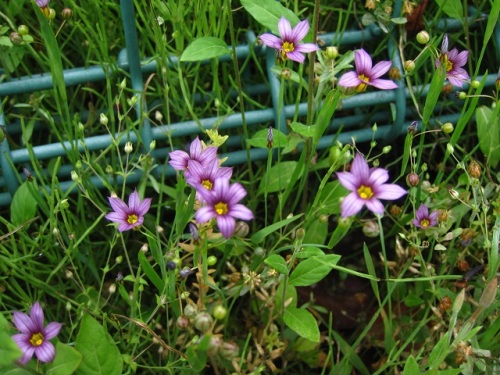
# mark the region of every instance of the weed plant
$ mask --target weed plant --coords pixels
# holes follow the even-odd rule
[[[500,230],[500,118],[499,113],[500,1],[313,1],[219,0],[81,1],[15,0],[0,8],[0,189],[0,374],[270,374],[500,374],[500,303],[497,297]]]

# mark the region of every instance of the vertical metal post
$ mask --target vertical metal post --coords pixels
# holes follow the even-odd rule
[[[2,106],[0,106],[0,128],[4,134],[4,139],[0,141],[0,165],[7,189],[11,196],[13,196],[19,185],[16,177],[15,170],[13,170],[10,161],[11,161],[9,143],[8,145],[7,136],[6,124]],[[1,97],[0,102],[1,104]]]

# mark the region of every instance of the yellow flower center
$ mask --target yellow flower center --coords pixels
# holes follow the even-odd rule
[[[430,224],[429,220],[425,219],[423,219],[420,221],[420,225],[425,228],[429,226]]]
[[[32,346],[37,346],[37,347],[43,344],[44,340],[44,337],[42,333],[36,333],[32,335],[32,336],[29,340]]]
[[[371,188],[372,187],[362,185],[358,188],[357,193],[358,191],[358,196],[363,199],[366,200],[370,199],[374,194]]]
[[[228,210],[227,204],[222,202],[218,202],[218,203],[214,205],[215,211],[218,215],[223,215],[227,214]]]
[[[201,184],[208,190],[212,190],[213,186],[213,183],[209,180],[203,180]]]
[[[453,62],[448,59],[448,55],[446,54],[445,54],[441,56],[440,60],[446,71],[447,72],[451,71],[453,68]]]
[[[364,83],[359,84],[356,88],[355,90],[359,93],[366,91],[367,87],[368,87],[369,77],[367,77],[363,74],[361,74],[357,77]]]
[[[134,214],[130,214],[132,215],[128,215],[127,220],[128,224],[135,224],[138,220],[138,216]]]
[[[284,42],[282,46],[281,53],[282,59],[286,59],[286,54],[294,51],[295,47],[293,43],[289,42]]]

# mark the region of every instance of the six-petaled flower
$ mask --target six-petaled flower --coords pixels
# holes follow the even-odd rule
[[[356,71],[351,71],[344,74],[338,82],[338,85],[348,88],[354,88],[358,92],[364,92],[369,85],[380,89],[394,89],[398,87],[394,81],[378,78],[390,70],[391,65],[391,61],[381,61],[372,67],[372,60],[369,54],[362,49],[356,51],[354,50]]]
[[[369,210],[381,216],[384,212],[384,207],[379,199],[388,200],[395,200],[400,198],[408,192],[396,184],[388,184],[384,183],[389,179],[388,171],[382,168],[369,168],[368,163],[360,154],[356,154],[355,158],[351,165],[351,172],[337,172],[339,182],[346,188],[352,192],[343,199],[341,206],[341,216],[343,218],[352,216],[359,212],[365,204]]]
[[[205,223],[215,218],[220,231],[225,238],[230,238],[234,231],[236,223],[235,218],[243,220],[250,220],[254,217],[252,212],[246,207],[238,202],[246,196],[246,190],[238,183],[234,183],[230,185],[228,178],[220,177],[215,180],[214,185],[212,190],[201,189],[197,191],[203,198],[205,205],[198,209],[195,215],[196,221],[200,223]]]
[[[142,202],[136,189],[129,197],[128,206],[124,201],[117,197],[109,197],[109,202],[114,211],[109,213],[104,217],[113,222],[119,223],[118,231],[122,232],[141,226],[144,220],[144,216],[148,211],[151,204],[151,198],[145,198]]]
[[[436,59],[435,63],[436,67],[443,67],[446,73],[446,77],[452,85],[459,87],[463,87],[463,82],[469,81],[470,77],[463,67],[467,63],[468,55],[468,51],[464,51],[460,52],[455,48],[448,52],[448,38],[446,33],[443,38],[440,56]]]
[[[45,327],[43,326],[44,322],[44,313],[42,308],[38,302],[35,302],[31,308],[29,316],[22,312],[14,311],[13,316],[14,326],[22,333],[16,334],[12,337],[23,353],[20,362],[25,364],[35,355],[42,362],[51,362],[55,356],[55,349],[53,344],[49,341],[58,335],[61,328],[62,324],[57,322],[51,322]]]
[[[259,38],[266,46],[276,49],[283,60],[289,59],[300,63],[304,62],[305,57],[303,54],[315,51],[319,49],[318,45],[311,43],[301,43],[301,42],[307,34],[309,30],[309,25],[307,19],[300,22],[292,29],[289,21],[282,16],[278,23],[278,29],[281,38],[269,33],[262,34]]]
[[[415,214],[415,218],[412,222],[412,224],[421,229],[426,229],[437,225],[437,219],[439,212],[435,211],[429,214],[429,210],[427,206],[422,203]]]

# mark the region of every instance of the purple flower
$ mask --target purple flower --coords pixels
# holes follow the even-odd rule
[[[189,154],[184,151],[179,150],[173,151],[169,153],[169,164],[176,170],[188,171],[188,163],[190,160],[194,160],[200,163],[204,166],[209,163],[216,158],[217,147],[207,147],[203,149],[202,144],[198,137],[193,140],[190,146],[190,152]]]
[[[396,184],[385,184],[389,177],[387,170],[380,168],[369,168],[368,163],[360,154],[356,154],[355,158],[351,165],[351,172],[337,172],[338,179],[343,186],[352,192],[344,198],[341,204],[341,218],[349,217],[354,215],[360,211],[365,204],[369,210],[381,216],[384,212],[384,207],[378,199],[391,200],[397,200],[408,192]]]
[[[281,38],[269,33],[262,34],[259,37],[263,43],[267,46],[278,50],[282,59],[289,59],[300,63],[304,62],[305,57],[303,54],[315,51],[319,49],[318,45],[311,43],[300,43],[307,34],[309,30],[309,25],[307,19],[300,22],[292,29],[289,21],[282,16],[278,23],[278,28]]]
[[[50,1],[51,0],[35,0],[35,1],[40,8],[46,8],[48,5]]]
[[[141,201],[136,189],[129,197],[128,206],[124,201],[117,197],[109,197],[108,199],[110,204],[114,211],[109,213],[105,216],[109,221],[120,223],[118,230],[121,232],[129,230],[142,224],[144,220],[144,216],[148,211],[150,207],[152,199],[151,198],[147,198]]]
[[[470,77],[466,71],[462,67],[467,63],[468,55],[468,51],[463,51],[459,53],[457,49],[455,48],[448,52],[448,39],[447,34],[445,34],[442,42],[441,53],[439,57],[435,62],[436,67],[443,66],[446,72],[446,77],[450,82],[453,86],[462,87],[464,81],[469,81]]]
[[[354,51],[355,57],[355,63],[356,71],[347,72],[342,76],[338,82],[338,85],[345,87],[355,87],[356,92],[364,92],[367,88],[368,85],[381,89],[394,89],[398,87],[397,84],[390,80],[380,79],[379,77],[386,73],[391,67],[391,61],[381,61],[372,67],[372,60],[369,54],[362,49]]]
[[[429,214],[429,210],[427,206],[422,203],[415,214],[415,219],[411,223],[421,229],[426,229],[430,227],[433,227],[437,225],[437,221],[438,211],[435,211]]]
[[[232,174],[232,168],[228,167],[219,167],[219,159],[214,159],[211,163],[204,166],[200,163],[194,160],[189,160],[188,165],[189,174],[186,177],[186,182],[192,186],[197,190],[204,189],[208,190],[212,190],[216,178],[221,177],[230,178]]]
[[[202,207],[198,209],[195,215],[196,221],[203,223],[215,218],[220,231],[225,238],[230,238],[235,228],[235,218],[243,220],[250,220],[254,217],[252,212],[246,207],[238,202],[247,195],[246,191],[239,183],[229,184],[229,178],[219,177],[214,181],[214,185],[212,190],[201,189],[198,191],[203,198],[206,204]]]
[[[23,355],[19,362],[26,364],[32,357],[34,353],[41,362],[52,362],[55,356],[55,349],[53,344],[48,342],[59,334],[62,324],[55,322],[49,323],[45,328],[43,327],[44,319],[44,313],[39,303],[35,302],[32,306],[30,312],[30,316],[22,312],[14,311],[13,315],[13,319],[15,326],[21,333],[17,334],[12,337],[22,351]]]

